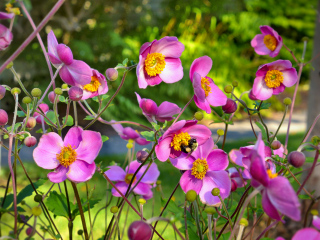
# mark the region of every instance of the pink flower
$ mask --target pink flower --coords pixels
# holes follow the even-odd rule
[[[38,108],[37,111],[42,112],[46,115],[49,111],[49,106],[46,104],[45,103],[41,103]],[[42,124],[43,121],[45,124],[44,118],[40,113],[36,112],[34,112],[33,116],[36,120],[36,121],[38,124]]]
[[[255,98],[261,100],[265,100],[269,99],[273,95],[277,95],[281,93],[285,90],[285,87],[291,87],[297,82],[298,78],[297,73],[295,68],[293,68],[291,62],[288,60],[279,60],[263,65],[261,65],[256,73],[256,77],[253,84],[252,93]]]
[[[60,183],[68,178],[70,181],[78,183],[86,181],[92,178],[93,174],[95,173],[96,167],[94,161],[98,154],[102,146],[102,141],[100,133],[83,129],[79,127],[72,127],[68,132],[63,141],[57,133],[52,132],[42,135],[42,136],[38,145],[33,152],[34,159],[37,165],[45,169],[55,169],[55,171],[48,173],[49,180],[54,183]]]
[[[140,95],[136,93],[137,98],[139,105],[139,106],[142,110],[143,113],[148,120],[150,122],[154,122],[158,121],[161,122],[170,121],[174,119],[173,115],[177,114],[182,110],[177,105],[166,101],[162,103],[161,103],[159,107],[157,105],[153,100],[149,99],[145,99],[145,98],[141,99]]]
[[[80,85],[79,88],[80,86],[83,90],[83,95],[82,100],[94,97],[100,95],[102,95],[108,92],[108,87],[107,82],[105,76],[94,69],[92,69],[92,73],[93,75],[91,78],[91,82],[85,85]]]
[[[173,83],[178,81],[182,79],[183,75],[183,70],[180,58],[181,55],[184,50],[184,45],[175,37],[169,37],[167,36],[159,40],[155,40],[152,42],[147,42],[142,45],[140,49],[139,56],[139,62],[136,69],[136,73],[137,75],[139,88],[145,88],[149,85],[152,86],[160,84],[163,81],[167,83]]]
[[[115,186],[125,195],[126,192],[132,179],[134,174],[137,170],[141,164],[136,161],[130,162],[129,169],[127,166],[125,171],[118,166],[108,166],[109,170],[105,172],[109,179],[116,182]],[[141,180],[133,190],[134,193],[140,195],[145,199],[149,199],[153,197],[152,189],[152,185],[156,182],[160,174],[156,164],[152,163],[150,167],[146,173]],[[131,187],[135,186],[136,182],[140,179],[147,168],[147,166],[143,166],[137,173],[134,179],[133,183]],[[117,190],[116,191],[113,187],[112,191],[112,195],[117,197],[121,197]]]
[[[57,68],[62,64],[63,64],[62,68],[60,69],[59,74],[62,80],[66,83],[73,86],[77,84],[83,85],[91,83],[92,71],[91,69],[85,62],[73,59],[73,55],[71,49],[67,46],[63,44],[58,44],[57,40],[52,30],[48,35],[48,55],[50,60],[53,65]]]
[[[211,113],[211,109],[210,105],[216,107],[225,105],[227,102],[227,98],[225,94],[221,91],[211,78],[207,76],[210,71],[212,67],[212,62],[211,58],[207,56],[203,56],[194,60],[190,68],[189,76],[193,86],[195,94],[194,97],[195,104],[201,109],[205,111],[209,114]]]
[[[238,170],[234,167],[232,167],[226,170],[229,174],[229,176],[231,180],[235,186],[235,190],[237,188],[241,188],[245,186],[247,184],[246,180],[251,179],[251,176],[247,169],[242,170],[242,169],[239,168]]]
[[[210,129],[203,125],[197,125],[197,121],[191,120],[185,121],[187,120],[182,120],[177,122],[168,128],[166,132],[159,138],[157,146],[155,147],[155,151],[158,159],[163,162],[167,160],[169,157],[172,158],[178,157],[183,151],[186,152],[187,148],[190,143],[198,144],[199,146],[203,144],[208,140],[211,135]]]
[[[0,19],[11,19],[16,15],[13,13],[0,12]]]
[[[262,55],[268,55],[268,53],[270,57],[276,57],[279,53],[283,44],[281,36],[273,29],[269,26],[260,26],[260,29],[262,34],[259,34],[254,37],[251,42],[251,45],[254,49],[257,54]]]
[[[171,163],[177,168],[185,171],[181,177],[180,182],[180,186],[185,193],[193,189],[199,196],[202,203],[209,205],[214,205],[220,202],[219,196],[213,196],[211,192],[213,188],[219,188],[222,199],[224,199],[229,196],[231,188],[231,183],[228,174],[225,170],[229,163],[227,154],[221,149],[213,149],[214,145],[212,138],[210,138],[189,155],[185,153],[176,158],[170,158]]]
[[[13,38],[13,36],[10,30],[4,26],[5,25],[0,24],[0,51],[2,51],[6,49],[10,44]]]
[[[125,128],[120,124],[112,124],[113,129],[117,132],[122,139],[127,140],[132,140],[138,144],[141,145],[146,145],[150,143],[150,142],[140,136],[140,134],[135,130],[130,127],[125,127]],[[111,122],[115,122],[113,119]]]

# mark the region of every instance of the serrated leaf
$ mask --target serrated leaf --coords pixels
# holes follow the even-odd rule
[[[155,141],[154,138],[154,132],[152,131],[145,131],[141,132],[141,135],[148,141]]]
[[[88,115],[83,119],[86,120],[93,120],[95,118],[93,117]]]
[[[65,102],[66,100],[64,96],[60,95],[59,98],[60,103],[61,102]]]
[[[73,117],[70,115],[68,115],[68,120],[67,118],[66,126],[73,126],[74,122]],[[63,117],[63,124],[65,122],[65,118],[67,117]]]
[[[31,184],[30,184],[27,186],[18,193],[17,198],[17,204],[21,203],[22,200],[27,197],[32,195],[34,191],[34,190]],[[37,189],[47,181],[47,179],[39,179],[39,180],[33,183],[35,189]]]
[[[151,123],[153,127],[156,131],[160,130],[160,125],[157,124],[153,122],[151,122]]]
[[[49,111],[46,115],[47,118],[54,124],[56,124],[56,120],[55,113],[53,111]],[[44,119],[47,124],[51,126],[52,125],[45,117]],[[59,118],[59,115],[58,116]]]
[[[18,118],[19,117],[24,117],[27,115],[22,111],[17,111]]]
[[[263,125],[259,122],[255,122],[255,123],[259,128],[261,130],[262,136],[263,139],[267,139],[267,134],[265,129]]]
[[[17,129],[17,128],[21,126],[22,124],[23,123],[19,122],[15,124],[14,127],[14,133]],[[12,126],[10,126],[7,128],[8,132],[11,132]]]
[[[102,135],[101,137],[103,142],[107,141],[109,138],[108,136]]]

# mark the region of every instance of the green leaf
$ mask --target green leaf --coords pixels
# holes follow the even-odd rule
[[[160,125],[157,124],[153,122],[151,122],[151,123],[153,127],[156,131],[160,130]]]
[[[122,65],[127,66],[128,60],[128,58],[126,58],[122,63]]]
[[[18,204],[25,198],[32,195],[34,190],[31,184],[29,184],[29,185],[25,187],[25,188],[21,190],[17,196],[17,204]],[[35,189],[37,189],[47,181],[47,179],[39,179],[39,180],[33,183]]]
[[[173,200],[171,199],[167,206],[166,211],[169,211],[177,215],[178,213],[178,215],[183,214],[184,209],[183,208],[179,208]],[[165,199],[161,198],[161,203],[163,207],[164,207],[168,200],[169,199]]]
[[[49,111],[46,115],[46,116],[52,123],[56,124],[56,120],[55,113],[53,111]],[[45,122],[49,125],[53,125],[45,118],[44,117]],[[58,116],[59,118],[59,115]]]
[[[152,131],[145,131],[141,132],[141,135],[148,141],[155,141],[154,136],[154,132]]]
[[[259,128],[261,130],[262,136],[263,139],[267,139],[267,134],[265,129],[263,125],[259,122],[255,122],[255,123]]]
[[[103,142],[107,141],[109,138],[108,136],[102,135],[101,137]]]
[[[83,119],[86,120],[93,120],[95,118],[93,117],[88,115]]]
[[[36,133],[43,133],[43,129],[41,128],[37,130]]]
[[[108,96],[110,95],[105,94],[104,95],[100,95],[100,100],[102,101],[110,97]],[[96,96],[91,99],[94,101],[99,102],[99,100],[98,96]]]
[[[19,122],[15,124],[14,127],[14,133],[17,129],[17,128],[21,126],[22,124],[22,122]],[[12,126],[11,126],[7,128],[8,132],[11,132]]]
[[[60,103],[61,102],[65,102],[66,100],[66,98],[64,96],[60,95],[59,98]]]
[[[25,117],[26,116],[24,112],[22,111],[17,111],[18,118],[19,117]]]
[[[68,115],[68,120],[67,118],[66,126],[73,126],[74,122],[73,117],[70,115]],[[63,117],[63,124],[65,122],[65,118],[67,117]]]
[[[312,199],[306,194],[302,194],[298,195],[299,198],[302,199]]]
[[[3,205],[3,208],[6,209],[10,206],[13,202],[14,195],[12,194],[8,194],[6,197],[5,201]],[[1,201],[0,201],[2,204],[3,198],[0,198]]]
[[[83,212],[89,211],[88,210],[88,201],[85,200],[87,199],[81,199],[82,209],[83,207]],[[92,209],[97,203],[101,201],[101,199],[91,199],[93,200],[89,200],[90,205],[90,209]],[[77,206],[74,207],[76,208],[72,211],[72,215],[75,219],[76,216],[80,215],[79,210]]]
[[[54,214],[57,216],[62,216],[68,218],[69,218],[68,213],[68,209],[67,200],[64,194],[59,194],[55,191],[52,191],[46,201],[46,205],[49,210]],[[73,211],[77,208],[76,207],[73,203],[69,202],[71,211]]]
[[[165,122],[162,126],[162,129],[165,129],[167,125],[168,122],[165,120]]]

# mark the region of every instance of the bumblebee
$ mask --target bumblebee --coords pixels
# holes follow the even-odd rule
[[[189,153],[191,154],[193,151],[197,149],[198,145],[197,141],[195,141],[197,140],[193,138],[188,141],[188,145],[181,145],[181,151],[188,154]]]

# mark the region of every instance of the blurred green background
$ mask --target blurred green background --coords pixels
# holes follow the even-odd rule
[[[73,50],[74,58],[86,61],[92,67],[104,73],[107,68],[114,67],[126,58],[137,62],[140,47],[143,43],[167,36],[176,36],[186,46],[181,58],[184,69],[184,77],[180,82],[169,85],[162,83],[157,86],[139,90],[135,71],[129,73],[125,84],[119,95],[114,101],[114,105],[104,114],[104,118],[108,119],[141,121],[141,111],[138,106],[134,92],[138,92],[143,98],[151,98],[158,104],[165,100],[175,102],[181,107],[192,97],[193,91],[188,72],[190,66],[194,59],[204,55],[210,56],[213,60],[213,67],[209,75],[222,89],[234,80],[240,82],[236,92],[238,94],[251,88],[258,66],[279,59],[286,59],[293,60],[289,52],[283,49],[277,57],[261,56],[256,54],[250,44],[251,39],[260,32],[259,25],[271,25],[283,38],[285,43],[299,58],[302,54],[303,44],[301,39],[305,36],[309,38],[306,59],[310,59],[312,51],[317,2],[317,0],[285,0],[281,1],[271,0],[212,0],[128,0],[124,1],[94,0],[67,0],[62,7],[44,29],[40,32],[46,46],[46,34],[53,28],[59,42],[65,43]],[[36,38],[20,55],[15,62],[15,69],[21,76],[28,89],[35,87],[45,88],[49,81],[49,73],[39,45]],[[9,48],[4,52],[0,52],[0,63],[12,54],[15,50],[32,31],[31,27],[24,16],[19,16],[13,28],[14,40]],[[36,24],[40,22],[54,4],[56,0],[24,0]],[[6,70],[0,76],[0,83],[12,85],[13,77],[10,71]],[[308,83],[310,69],[309,65],[304,68],[302,75],[302,83]],[[272,107],[276,110],[282,110],[282,105],[277,102],[278,97],[274,97],[269,100],[273,103]],[[184,114],[189,117],[198,109],[193,102]],[[114,92],[121,79],[115,82],[109,82],[110,94]],[[2,108],[10,109],[12,100],[8,98]],[[1,2],[0,7],[4,9],[5,0]],[[58,79],[57,83],[58,87],[62,82]],[[3,24],[8,24],[4,19]]]

